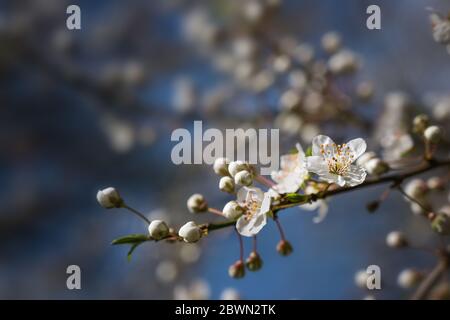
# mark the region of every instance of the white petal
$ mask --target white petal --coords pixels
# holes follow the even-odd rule
[[[264,192],[264,198],[261,205],[260,209],[260,213],[265,215],[267,213],[271,210],[271,207],[272,197],[270,192],[266,192],[265,194]]]
[[[355,160],[361,156],[366,150],[367,146],[365,140],[361,138],[356,138],[358,139],[354,139],[348,142],[347,145],[353,153],[354,157],[353,161],[354,160]]]
[[[247,187],[243,187],[239,189],[237,193],[237,202],[240,204],[245,203],[247,196],[248,192],[249,192]]]
[[[327,136],[323,135],[317,135],[312,141],[312,156],[322,156],[321,152],[320,152],[322,143],[323,144],[327,144],[330,145],[334,144],[333,140]]]
[[[322,174],[326,172],[328,172],[328,166],[326,162],[322,156],[310,156],[312,157],[307,157],[307,167],[308,171],[318,174]]]
[[[252,199],[256,200],[263,201],[264,197],[264,192],[259,188],[255,187],[251,187],[247,189],[250,195],[251,193]]]
[[[299,160],[300,159],[304,159],[305,157],[305,153],[300,143],[298,143],[297,142],[296,147],[298,151]]]
[[[319,208],[319,201],[314,201],[316,202],[308,203],[298,206],[300,207],[298,208],[309,211],[313,211]]]
[[[348,172],[345,177],[346,183],[349,186],[355,186],[360,184],[364,182],[365,179],[367,174],[363,167],[358,166],[354,165],[351,165]]]
[[[317,216],[313,218],[313,222],[315,223],[319,223],[322,222],[325,218],[328,212],[328,205],[326,201],[324,200],[318,200],[317,202],[319,205],[318,215]]]
[[[243,216],[237,220],[236,227],[237,229],[240,234],[247,237],[251,237],[255,235],[266,225],[267,221],[267,219],[266,214],[257,214],[251,219],[247,221],[244,216]]]

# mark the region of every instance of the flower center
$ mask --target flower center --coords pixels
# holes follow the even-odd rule
[[[261,207],[261,203],[258,199],[251,196],[248,196],[250,197],[246,200],[245,207],[245,218],[247,221],[251,219],[254,215],[255,214],[259,211]]]
[[[320,152],[327,162],[329,172],[333,174],[340,175],[345,175],[349,169],[350,166],[354,159],[353,153],[349,147],[346,144],[338,145],[334,143],[332,144],[321,144],[320,148]]]

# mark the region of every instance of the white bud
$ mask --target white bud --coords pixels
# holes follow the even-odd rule
[[[226,177],[222,177],[219,182],[219,189],[224,192],[231,193],[233,193],[235,188],[234,180],[230,177],[228,176],[224,176]]]
[[[97,200],[101,206],[108,209],[111,208],[118,208],[122,206],[123,204],[123,200],[116,189],[112,187],[109,187],[102,190],[99,190],[97,194]]]
[[[443,181],[440,177],[434,176],[436,177],[431,177],[426,181],[428,189],[433,190],[444,190],[445,186],[444,182]]]
[[[183,238],[185,242],[194,242],[198,241],[201,237],[201,231],[199,227],[197,226],[195,222],[191,221],[183,225],[179,230],[178,235]]]
[[[364,166],[370,175],[380,175],[386,173],[389,169],[389,165],[385,162],[382,160],[378,158],[373,158],[366,162]]]
[[[438,143],[441,138],[442,132],[442,130],[437,126],[429,126],[424,132],[424,136],[426,140],[432,143]]]
[[[237,173],[236,174],[234,177],[235,181],[235,184],[239,185],[248,186],[252,184],[253,180],[252,174],[246,170],[245,170]]]
[[[407,289],[411,288],[415,286],[420,282],[422,278],[422,274],[419,272],[415,270],[411,269],[405,269],[398,275],[397,282],[400,287]]]
[[[423,198],[428,189],[425,181],[421,179],[417,178],[416,178],[407,183],[405,187],[405,193],[412,198],[416,199]]]
[[[342,74],[354,72],[359,66],[358,60],[354,53],[348,50],[343,50],[330,57],[328,62],[328,66],[331,72],[335,74]]]
[[[402,232],[396,231],[392,231],[387,235],[386,240],[387,245],[392,248],[399,248],[407,246],[408,243],[406,238],[404,234]]]
[[[367,288],[367,280],[369,275],[368,274],[366,271],[367,270],[360,270],[355,274],[354,279],[354,281],[357,286],[361,288]]]
[[[240,296],[237,290],[233,288],[227,288],[223,290],[220,297],[221,300],[240,300]]]
[[[226,158],[220,157],[222,158],[218,158],[214,161],[213,168],[215,173],[220,176],[225,176],[229,175],[228,168],[229,160]]]
[[[423,208],[418,204],[417,203],[411,202],[410,207],[410,208],[414,215],[419,215],[417,216],[425,214],[425,212]]]
[[[169,229],[165,222],[160,220],[153,220],[148,227],[149,235],[156,240],[159,240],[165,237],[169,234]]]
[[[367,152],[362,155],[357,159],[356,164],[359,166],[363,166],[370,160],[376,157],[376,153],[371,151],[369,152]]]
[[[332,54],[336,52],[340,49],[341,45],[341,37],[339,33],[333,31],[325,34],[323,36],[321,40],[321,44],[323,48],[327,53]]]
[[[202,194],[193,194],[187,201],[187,206],[190,212],[193,213],[197,213],[207,211],[208,207],[207,203]]]
[[[236,201],[230,201],[224,206],[223,211],[224,216],[228,219],[233,220],[243,214],[244,210]]]
[[[363,82],[359,83],[356,89],[356,93],[359,99],[367,101],[367,100],[371,99],[374,94],[374,87],[372,83],[370,82]]]
[[[248,164],[242,161],[238,160],[230,163],[228,167],[228,170],[231,176],[233,177],[239,172],[244,170],[248,170]]]

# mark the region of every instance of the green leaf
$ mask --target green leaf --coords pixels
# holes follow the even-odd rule
[[[138,244],[139,244],[146,241],[149,241],[150,239],[149,235],[143,234],[131,234],[116,239],[112,241],[112,245],[133,244],[131,245]]]
[[[310,146],[306,149],[305,154],[305,156],[310,157],[308,156],[312,156],[312,147]]]
[[[289,154],[297,154],[298,153],[298,149],[297,148],[293,148],[289,150],[288,153]]]
[[[132,244],[127,254],[127,259],[129,263],[131,260],[132,254],[137,247],[145,241],[134,243],[133,246]]]
[[[291,203],[305,203],[309,200],[309,196],[307,195],[303,195],[295,193],[290,193],[285,195],[285,199],[289,201]]]

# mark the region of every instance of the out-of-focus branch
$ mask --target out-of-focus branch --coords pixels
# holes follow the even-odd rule
[[[422,281],[417,289],[412,296],[410,300],[420,300],[425,299],[430,291],[439,279],[448,268],[449,266],[449,258],[447,254],[441,255],[438,264],[434,268]]]

